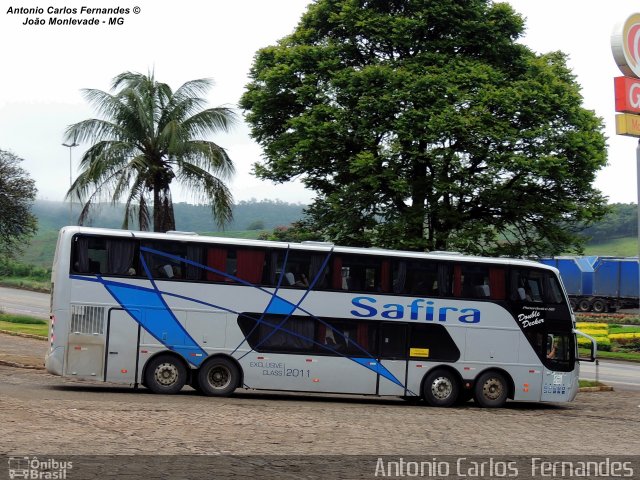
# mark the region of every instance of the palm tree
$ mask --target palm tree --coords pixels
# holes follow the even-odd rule
[[[104,119],[88,119],[67,127],[65,141],[90,142],[92,145],[83,156],[80,163],[81,172],[67,193],[67,198],[74,196],[84,204],[78,221],[81,226],[87,219],[91,206],[98,200],[109,198],[114,203],[125,200],[125,216],[122,228],[129,228],[129,221],[137,220],[142,231],[150,228],[149,200],[152,200],[154,231],[175,230],[175,221],[170,186],[174,179],[193,193],[195,201],[208,201],[218,225],[222,226],[231,219],[232,196],[224,182],[234,173],[234,166],[226,151],[214,142],[203,139],[206,135],[229,130],[237,117],[229,107],[205,108],[206,100],[200,97],[213,85],[210,79],[200,79],[187,82],[174,92],[167,84],[157,82],[151,72],[147,75],[125,72],[114,78],[111,93],[93,89],[83,89],[84,96]]]

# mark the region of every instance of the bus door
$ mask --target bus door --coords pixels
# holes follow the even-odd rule
[[[378,395],[395,395],[402,396],[406,395],[407,357],[407,346],[408,324],[392,322],[385,322],[380,325],[379,337],[378,360],[380,367],[378,370],[377,391]]]
[[[120,309],[111,309],[109,313],[106,347],[105,361],[106,365],[105,372],[105,381],[135,384],[137,375],[139,342],[140,342],[140,326],[127,311]]]
[[[578,388],[579,367],[575,359],[575,345],[573,339],[575,338],[572,334],[560,333],[547,333],[545,347],[545,359],[543,371],[542,390],[541,401],[559,402],[562,401],[571,401],[577,392]]]

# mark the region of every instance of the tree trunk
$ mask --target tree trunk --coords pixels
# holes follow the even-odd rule
[[[165,232],[176,229],[174,213],[170,190],[168,186],[161,187],[156,185],[154,188],[154,203],[153,208],[154,232]]]

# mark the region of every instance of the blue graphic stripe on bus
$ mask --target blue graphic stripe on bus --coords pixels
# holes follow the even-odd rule
[[[186,332],[171,311],[167,308],[158,291],[149,289],[145,290],[139,288],[133,289],[121,284],[114,284],[110,282],[104,282],[105,287],[118,302],[137,322],[163,344],[173,350],[179,353],[196,366],[200,364],[207,354]],[[137,309],[140,305],[144,305],[144,310]]]
[[[178,262],[182,262],[227,278],[234,281],[254,288],[274,298],[274,297],[284,302],[288,302],[277,295],[279,290],[285,273],[284,268],[286,264],[289,252],[289,247],[285,252],[285,256],[278,281],[277,289],[272,293],[265,289],[222,271],[210,267],[188,259],[147,247],[141,247],[141,251],[164,257]],[[319,279],[321,274],[324,270],[332,253],[333,248],[325,259],[309,287],[305,292],[300,301],[295,305],[296,309],[319,322],[339,336],[346,338],[343,334],[305,309],[300,306],[302,302]],[[364,355],[370,355],[367,351],[356,343],[351,340]],[[246,340],[245,338],[233,351],[234,354]],[[256,326],[261,322],[266,312],[266,308]],[[148,270],[146,275],[150,276]],[[192,299],[194,302],[199,300]],[[228,311],[232,310],[224,309]]]
[[[278,313],[288,315],[261,343],[271,337],[275,331],[281,328],[289,317],[296,309],[309,316],[319,322],[339,336],[346,338],[343,333],[335,329],[330,325],[304,309],[300,306],[320,277],[325,268],[332,253],[333,249],[331,249],[311,283],[298,303],[294,305],[278,296],[277,294],[280,288],[285,272],[285,268],[290,248],[286,250],[277,286],[274,292],[272,293],[265,289],[252,284],[227,273],[175,255],[170,254],[146,247],[141,247],[141,250],[150,253],[171,259],[175,261],[184,262],[196,267],[212,272],[243,284],[249,286],[253,287],[271,296],[271,300],[252,329],[248,336],[262,323],[266,313]],[[367,351],[351,339],[351,343],[354,345],[366,355],[371,355]],[[246,342],[246,338],[232,351],[232,355]],[[190,299],[196,302],[206,304],[206,302],[202,302],[195,299]],[[250,352],[248,352],[239,358],[240,360]],[[289,305],[293,306],[293,310],[289,311],[290,309]],[[232,311],[222,307],[218,307],[228,311]],[[274,302],[273,310],[270,309]],[[189,297],[181,297],[187,299]]]
[[[287,315],[287,319],[296,309],[296,305],[293,304],[281,298],[274,295],[271,301],[268,305],[264,313],[271,314],[278,314]]]
[[[270,302],[267,307],[262,313],[260,317],[249,333],[245,337],[237,346],[233,351],[232,355],[247,341],[248,336],[249,338],[258,327],[263,320],[267,310],[268,310],[269,306],[274,300],[275,298],[279,298],[277,295],[280,288],[285,275],[285,266],[287,262],[289,253],[289,248],[287,248],[285,253],[281,270],[275,290],[272,295]]]
[[[272,331],[258,342],[254,349],[260,346],[275,334],[284,325],[294,312],[304,301],[320,278],[323,274],[330,258],[333,252],[333,248],[331,248],[305,292],[291,311],[287,312],[284,308],[282,314],[286,315]],[[290,248],[288,245],[283,266],[281,269],[281,276],[284,275],[286,260]],[[264,312],[256,325],[257,326],[264,317]],[[247,351],[242,358],[250,353]],[[315,316],[311,316],[315,319],[318,320]],[[267,308],[274,302],[272,301]],[[275,307],[282,306],[282,305],[278,305]]]
[[[222,310],[242,317],[256,319],[225,307],[171,292],[152,290],[146,287],[111,281],[105,281],[98,277],[72,276],[70,277],[77,280],[102,283],[126,311],[145,328],[150,329],[142,321],[141,314],[136,310],[141,307],[145,307],[146,295],[159,293],[165,296],[177,298],[213,308]],[[356,357],[350,357],[330,346],[322,343],[281,326],[280,331],[309,342],[334,355],[340,356],[355,362],[362,366],[379,374],[383,377],[402,387],[405,386],[372,356],[366,358]],[[165,341],[153,331],[149,330],[155,338],[169,348],[182,354],[188,358],[193,353],[197,354],[198,350],[203,351],[199,348],[176,348]],[[129,299],[126,304],[118,299],[123,297],[114,292],[117,290],[127,291]],[[190,360],[197,365],[201,362],[203,357],[195,357]],[[277,326],[263,319],[261,323],[272,328]],[[364,350],[351,339],[350,344]],[[328,324],[320,319],[316,319],[330,328]],[[332,330],[336,333],[341,334],[336,330]],[[365,350],[365,354],[370,355]]]
[[[401,382],[387,369],[377,361],[370,358],[366,358],[348,357],[353,361],[357,363],[391,381],[401,387],[405,389],[405,385]]]
[[[263,288],[226,273],[187,259],[146,247],[141,247],[140,260],[153,289],[113,282],[102,282],[111,285],[112,289],[107,288],[110,292],[129,313],[134,319],[140,323],[156,338],[167,347],[177,351],[180,347],[171,342],[167,341],[168,335],[167,331],[162,331],[160,336],[156,335],[159,330],[153,331],[143,322],[144,315],[130,310],[132,305],[137,304],[144,305],[139,299],[128,305],[120,300],[113,290],[120,289],[131,292],[135,291],[142,292],[146,295],[152,293],[162,306],[164,316],[163,323],[184,335],[186,348],[182,350],[188,360],[198,366],[207,354],[190,336],[180,323],[164,300],[162,295],[170,296],[221,309],[238,315],[242,314],[220,306],[192,298],[159,290],[144,258],[142,252],[158,255],[221,275],[244,285],[253,287],[272,297],[258,320],[252,317],[256,324],[253,331],[262,323],[269,326],[273,329],[257,346],[263,343],[276,332],[280,331],[313,343],[332,353],[349,359],[375,372],[397,384],[404,387],[388,370],[379,364],[369,352],[352,339],[349,339],[350,343],[368,357],[361,362],[355,357],[350,357],[339,352],[328,346],[284,328],[286,322],[297,309],[322,324],[333,333],[346,339],[345,335],[331,325],[302,308],[301,305],[323,274],[334,249],[328,253],[313,279],[299,301],[294,304],[277,295],[285,272],[284,268],[289,252],[287,248],[277,287],[273,293]],[[280,314],[285,316],[276,326],[264,320],[264,314]],[[235,353],[246,340],[245,338],[232,353]],[[251,352],[250,351],[239,357],[239,361]],[[97,281],[102,281],[99,275]],[[90,280],[85,277],[79,279]],[[378,364],[376,368],[371,367]]]

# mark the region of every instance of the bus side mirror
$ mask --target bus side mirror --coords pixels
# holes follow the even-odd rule
[[[574,334],[587,338],[589,341],[589,347],[590,353],[589,357],[582,357],[578,355],[578,360],[583,361],[592,362],[596,362],[597,350],[597,344],[596,340],[592,337],[578,330],[574,330]]]

